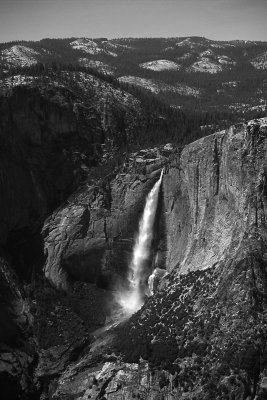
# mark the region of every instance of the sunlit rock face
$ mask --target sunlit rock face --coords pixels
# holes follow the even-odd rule
[[[150,296],[155,294],[157,290],[160,283],[164,277],[168,274],[166,270],[158,268],[155,268],[152,273],[149,277],[148,282],[148,289],[149,289],[148,293]]]
[[[161,247],[167,250],[160,254],[165,256],[165,264],[168,270],[177,269],[182,273],[193,270],[210,268],[226,258],[232,258],[242,246],[242,242],[256,230],[262,233],[265,229],[266,207],[266,152],[267,122],[265,118],[245,125],[234,126],[228,131],[224,131],[211,135],[186,146],[182,153],[180,162],[170,166],[169,172],[165,176],[163,184],[164,202],[162,217],[166,228],[166,235],[161,242]]]

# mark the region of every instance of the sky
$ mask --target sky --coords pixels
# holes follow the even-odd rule
[[[92,38],[103,37],[111,38],[126,37],[168,37],[191,36],[204,36],[210,39],[221,40],[233,40],[238,39],[267,41],[267,0],[0,0],[0,42],[15,40],[37,40],[47,37],[55,38],[66,37],[88,37]]]

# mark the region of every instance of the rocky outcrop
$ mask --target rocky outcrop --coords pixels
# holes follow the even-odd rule
[[[159,398],[169,400],[178,395],[177,384],[177,379],[167,371],[152,371],[147,363],[141,359],[139,363],[105,362],[104,364],[100,364],[90,373],[87,371],[79,372],[78,370],[74,382],[69,381],[66,385],[68,378],[73,376],[73,370],[69,370],[67,374],[60,379],[58,387],[54,395],[55,400],[71,395],[76,396],[81,400],[90,398],[95,399],[104,397],[111,400],[134,398],[157,399]],[[61,386],[61,382],[65,384]]]

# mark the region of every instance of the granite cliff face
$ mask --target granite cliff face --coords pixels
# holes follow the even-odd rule
[[[179,164],[169,166],[169,171],[165,176],[163,187],[164,218],[166,229],[165,245],[167,249],[166,256],[166,265],[168,270],[176,269],[181,273],[209,268],[226,259],[233,259],[238,251],[242,249],[244,240],[260,235],[265,236],[266,202],[266,139],[267,133],[266,120],[253,121],[246,125],[233,126],[228,132],[223,131],[194,142],[183,150]]]
[[[155,295],[147,299],[143,307],[129,320],[108,333],[101,336],[77,364],[71,364],[54,386],[51,398],[86,398],[127,399],[133,396],[133,381],[138,389],[134,395],[146,399],[170,398],[207,399],[239,399],[266,398],[266,380],[267,288],[266,196],[267,120],[263,119],[233,127],[227,131],[217,133],[186,146],[180,157],[172,157],[165,171],[160,199],[154,246],[154,265],[168,270],[168,274],[162,280]],[[46,269],[47,273],[53,270],[53,263]],[[148,363],[135,364],[142,358]],[[123,216],[126,209],[120,207]],[[110,207],[111,215],[115,211]]]

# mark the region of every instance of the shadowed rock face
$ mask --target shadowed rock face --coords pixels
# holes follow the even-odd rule
[[[14,242],[20,243],[19,236],[24,237],[33,233],[38,234],[38,230],[45,216],[61,202],[78,186],[85,175],[83,165],[92,166],[98,159],[97,147],[103,142],[101,127],[97,114],[92,109],[91,116],[87,121],[80,110],[79,102],[71,92],[61,87],[53,88],[27,88],[19,87],[10,92],[8,97],[0,97],[0,142],[1,146],[0,169],[0,189],[1,193],[0,204],[0,245],[10,247],[15,254]],[[25,270],[30,268],[25,261]]]
[[[26,346],[26,340],[30,336],[33,323],[33,318],[30,312],[30,306],[23,293],[16,277],[12,271],[9,264],[2,258],[0,258],[0,300],[1,304],[0,311],[0,385],[2,395],[7,399],[13,399],[18,398],[24,393],[31,393],[33,386],[31,374],[35,359],[34,355],[35,351],[35,346],[34,342],[30,340]]]
[[[0,288],[1,296],[0,319],[0,345],[1,349],[0,370],[0,383],[2,395],[7,399],[19,398],[22,393],[25,397],[37,394],[32,375],[37,356],[38,340],[36,332],[40,326],[38,316],[33,324],[35,310],[41,308],[37,293],[33,302],[25,299],[25,281],[30,282],[42,265],[42,244],[40,230],[45,217],[69,195],[73,192],[87,175],[88,168],[96,164],[100,155],[100,145],[103,141],[101,122],[97,112],[92,108],[85,113],[76,96],[66,88],[43,86],[37,87],[19,87],[8,92],[7,96],[0,96],[0,248]],[[34,311],[29,311],[30,303]],[[85,329],[75,327],[81,332]],[[79,327],[83,324],[79,319]],[[40,313],[46,314],[43,309]]]

